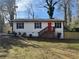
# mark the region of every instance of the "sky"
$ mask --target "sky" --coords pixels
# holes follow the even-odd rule
[[[17,15],[16,13],[18,19],[19,18],[28,18],[28,14],[27,10],[30,4],[32,4],[33,10],[34,10],[35,18],[40,18],[44,19],[49,18],[47,14],[47,10],[44,8],[38,6],[38,4],[41,2],[38,0],[16,0],[16,5],[19,7],[16,9]],[[63,19],[63,12],[59,11],[57,8],[56,6],[54,14],[54,18]],[[73,15],[77,14],[76,13],[76,7],[74,10],[72,7],[73,11]]]

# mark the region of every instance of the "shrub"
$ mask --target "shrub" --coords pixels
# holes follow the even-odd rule
[[[32,34],[29,34],[29,37],[32,37]]]
[[[18,32],[18,35],[21,35],[21,32]]]
[[[76,32],[79,32],[79,28],[75,28]]]
[[[9,34],[12,32],[8,31],[8,35]]]
[[[15,36],[17,36],[17,33],[13,31],[12,34]]]
[[[26,37],[26,33],[24,32],[22,35],[22,37]]]

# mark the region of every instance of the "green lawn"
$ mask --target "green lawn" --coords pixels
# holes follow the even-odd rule
[[[18,38],[8,38],[10,39],[5,39],[0,41],[1,42],[0,45],[1,46],[0,53],[0,59],[79,59],[79,40],[62,40],[48,39],[33,38],[28,38],[28,42],[26,42],[27,40],[27,38],[23,39],[25,40],[22,40]]]

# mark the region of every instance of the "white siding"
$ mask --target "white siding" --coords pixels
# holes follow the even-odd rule
[[[61,33],[61,38],[64,38],[64,36],[63,32],[64,34],[63,29],[64,31],[63,26],[63,22],[61,22],[61,28],[57,28],[56,27],[55,32],[57,36],[57,33]]]
[[[46,26],[47,28],[47,23],[45,22],[42,23],[42,28],[40,29],[35,29],[34,26],[34,22],[25,22],[24,25],[24,29],[17,29],[16,27],[16,23],[13,23],[14,27],[13,25],[13,31],[18,32],[16,33],[21,32],[21,33],[26,32],[27,34],[28,37],[30,33],[31,34],[34,36],[38,36],[38,32],[45,28]]]
[[[39,32],[44,29],[44,28],[48,26],[48,22],[42,22],[42,28],[40,29],[35,29],[34,26],[34,22],[24,22],[24,29],[17,29],[16,26],[16,22],[14,22],[13,25],[13,31],[18,32],[16,33],[21,32],[22,33],[26,32],[28,37],[30,33],[31,34],[33,35],[31,36],[38,36],[38,32]],[[61,39],[62,37],[63,39],[63,21],[61,25],[62,25],[62,28],[56,28],[55,30],[57,35],[58,32],[61,32],[62,34]],[[54,22],[52,22],[52,26],[55,26]]]

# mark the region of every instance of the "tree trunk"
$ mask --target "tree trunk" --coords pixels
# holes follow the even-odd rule
[[[65,22],[64,25],[66,29],[67,27],[67,6],[65,4],[64,11],[64,18]]]

